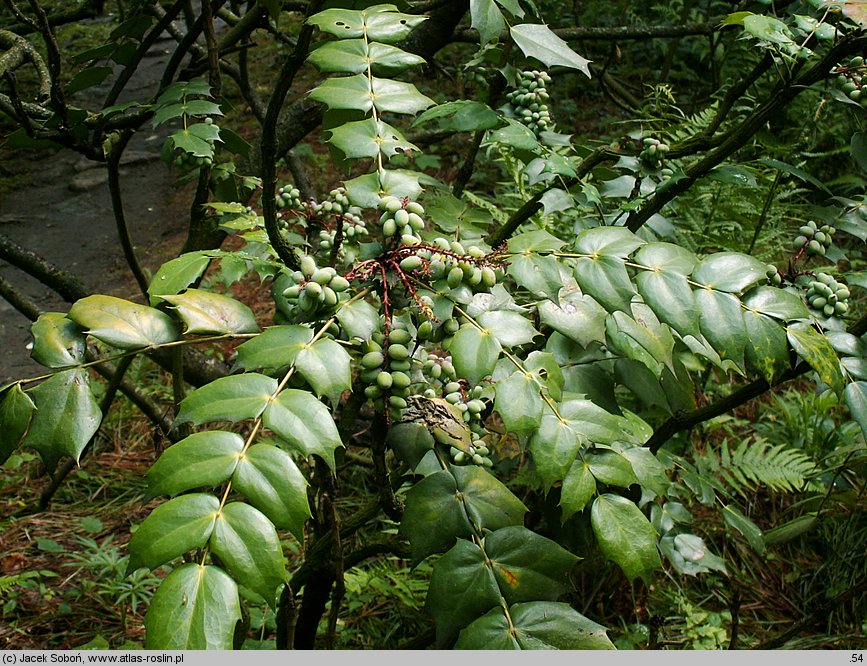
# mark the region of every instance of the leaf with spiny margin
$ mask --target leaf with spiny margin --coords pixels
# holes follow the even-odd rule
[[[745,350],[748,343],[748,337],[741,306],[738,298],[728,293],[705,288],[695,289],[695,297],[699,310],[699,321],[701,332],[721,358],[733,360],[739,367],[743,367]]]
[[[510,33],[514,42],[526,56],[534,58],[540,61],[548,67],[563,66],[579,70],[590,78],[589,64],[591,61],[581,56],[571,49],[567,43],[553,32],[546,24],[521,24],[510,27]]]
[[[486,566],[485,552],[476,544],[460,538],[456,544],[434,564],[424,609],[434,618],[436,625],[436,645],[441,648],[448,646],[456,637],[461,629],[492,608],[499,605],[501,597],[496,580],[490,567]]]
[[[671,484],[666,472],[666,468],[649,449],[638,446],[615,446],[619,454],[629,461],[634,473],[643,489],[647,490],[658,496],[665,496]]]
[[[517,371],[505,379],[497,382],[494,409],[499,413],[507,433],[512,433],[522,438],[538,430],[542,419],[543,401],[540,392],[541,388],[532,375],[527,374],[522,371]]]
[[[852,417],[860,426],[865,435],[867,435],[867,382],[862,381],[848,383],[845,389],[845,401],[850,410]]]
[[[400,531],[410,543],[413,563],[417,564],[430,555],[448,550],[453,546],[457,538],[469,538],[473,531],[464,503],[458,496],[455,478],[449,471],[443,470],[429,475],[411,487],[407,493],[405,509],[401,519]]]
[[[568,274],[555,257],[549,256],[540,256],[533,254],[519,254],[512,257],[507,268],[507,272],[516,282],[519,286],[528,290],[534,297],[543,296],[556,303],[559,303],[559,293]]]
[[[631,299],[636,292],[625,266],[624,260],[617,256],[603,255],[594,257],[582,257],[577,259],[573,273],[576,280],[583,291],[591,296],[610,312],[621,310],[629,312]]]
[[[425,60],[421,57],[393,46],[377,42],[366,43],[364,39],[345,39],[345,40],[325,42],[310,53],[307,60],[324,73],[338,72],[355,74],[367,72],[369,65],[374,75],[387,75],[396,73],[413,66],[424,64]]]
[[[548,352],[534,351],[529,354],[524,362],[524,366],[547,391],[550,398],[557,401],[561,399],[565,380],[562,369],[555,359],[554,355]]]
[[[548,491],[554,483],[562,480],[574,461],[577,454],[586,440],[574,427],[573,423],[554,414],[548,410],[542,417],[539,428],[530,441],[529,446],[537,472],[542,480],[544,489]]]
[[[566,603],[543,601],[514,604],[509,609],[509,619],[501,607],[494,608],[462,631],[454,649],[509,650],[598,650],[615,648],[607,636],[605,628],[581,615]]]
[[[649,268],[678,273],[685,276],[689,276],[700,261],[696,255],[682,247],[671,243],[663,242],[651,242],[640,247],[634,256],[635,262]]]
[[[271,607],[276,610],[276,588],[286,580],[286,569],[279,537],[274,526],[262,512],[244,502],[233,502],[226,505],[217,515],[209,544],[211,550],[239,584],[262,596]]]
[[[562,521],[566,521],[573,515],[583,510],[597,492],[595,478],[591,472],[588,464],[582,459],[575,459],[570,467],[563,480],[561,491],[560,504],[563,512]]]
[[[20,384],[16,383],[5,389],[0,395],[2,399],[0,403],[0,466],[4,463],[19,446],[29,426],[35,405],[28,395],[21,389]]]
[[[561,296],[559,305],[547,300],[542,301],[538,306],[540,321],[565,336],[585,347],[594,341],[603,342],[605,338],[605,318],[608,312],[594,300],[591,296],[574,291]]]
[[[210,263],[211,258],[200,252],[189,252],[167,262],[162,265],[152,279],[148,288],[150,306],[154,306],[162,300],[160,296],[164,294],[176,294],[189,286],[202,276]]]
[[[217,567],[188,563],[177,567],[163,580],[152,599],[144,620],[146,630],[145,649],[154,650],[232,650],[236,625],[242,619],[237,586],[230,576]]]
[[[777,322],[766,316],[746,309],[742,314],[746,330],[748,343],[745,349],[747,367],[765,378],[770,385],[789,367],[789,350],[784,329]]]
[[[591,509],[591,524],[601,550],[605,556],[619,566],[630,581],[639,576],[647,580],[651,572],[661,564],[657,546],[657,534],[655,529],[636,505],[631,501],[618,495],[604,494],[596,498]]]
[[[77,301],[69,311],[68,317],[81,326],[92,336],[110,345],[123,349],[132,349],[155,346],[175,341],[178,337],[176,324],[167,314],[150,307],[133,303],[119,298],[103,295],[93,295]]]
[[[175,420],[175,425],[190,421],[196,425],[217,421],[225,421],[236,422],[241,420],[257,418],[266,409],[279,383],[274,379],[258,373],[247,373],[220,378],[195,390],[181,402],[179,412]]]
[[[669,325],[682,336],[699,334],[699,313],[693,293],[685,276],[679,273],[662,270],[640,271],[636,279],[639,293],[661,321]]]
[[[148,498],[164,495],[172,496],[195,488],[206,487],[210,488],[218,486],[231,477],[238,463],[239,456],[244,447],[244,439],[236,433],[213,430],[193,434],[175,443],[164,452],[148,472]]]
[[[364,208],[377,208],[382,197],[393,196],[399,199],[408,198],[415,201],[422,192],[418,173],[404,170],[383,170],[377,173],[369,173],[343,182],[347,193],[352,204]]]
[[[771,317],[784,321],[788,321],[796,319],[809,319],[812,315],[804,302],[799,296],[784,289],[765,285],[761,285],[752,289],[743,296],[742,301],[746,307]]]
[[[484,469],[475,465],[461,466],[450,465],[449,468],[455,480],[456,486],[466,507],[467,514],[476,528],[493,531],[511,525],[521,525],[527,509],[523,504],[506,486]]]
[[[506,23],[502,13],[494,1],[495,0],[470,0],[471,26],[479,32],[480,41],[483,46],[488,43],[497,40],[506,27]]]
[[[788,340],[795,352],[815,370],[822,381],[833,389],[840,396],[844,389],[844,380],[840,369],[839,358],[825,336],[820,333],[807,323],[792,325],[786,329]]]
[[[330,468],[335,469],[334,451],[343,445],[333,418],[327,407],[308,391],[293,389],[284,389],[268,406],[263,415],[263,424],[305,457],[315,454],[324,460]]]
[[[646,242],[624,227],[601,226],[584,230],[577,234],[573,243],[577,251],[583,254],[605,256],[613,256],[624,258],[646,243]]]
[[[102,413],[90,390],[88,373],[80,369],[71,369],[54,375],[31,390],[29,395],[36,407],[21,446],[30,446],[39,453],[49,471],[53,471],[59,458],[65,454],[78,461],[83,450],[98,429],[102,418]]]
[[[263,443],[259,443],[250,447],[239,460],[232,477],[233,488],[241,494],[255,507],[265,514],[276,527],[289,530],[300,543],[304,543],[304,523],[311,515],[307,493],[308,482],[288,453],[273,445]]]
[[[373,158],[380,154],[390,158],[396,154],[403,154],[413,150],[419,151],[418,147],[407,140],[400,131],[389,124],[371,117],[363,120],[345,123],[330,130],[330,136],[326,141],[342,152],[346,158],[352,159],[363,158]]]
[[[342,306],[336,315],[339,322],[349,339],[358,338],[365,340],[369,340],[374,332],[380,329],[380,311],[364,300],[358,300]]]
[[[507,242],[508,251],[515,254],[522,253],[528,255],[534,252],[554,252],[562,248],[567,243],[559,238],[544,230],[538,229],[521,233],[510,238]]]
[[[330,109],[355,110],[367,113],[375,106],[376,110],[381,113],[386,112],[413,115],[435,104],[433,100],[420,93],[413,84],[394,80],[375,77],[368,78],[367,74],[358,74],[353,76],[328,79],[308,93],[309,98],[324,104]]]
[[[84,334],[80,326],[71,320],[63,313],[47,312],[40,315],[36,321],[31,325],[31,334],[33,338],[33,347],[30,355],[34,360],[44,366],[51,368],[56,368],[80,365],[84,360],[86,345]]]
[[[387,43],[396,43],[406,38],[412,30],[429,17],[399,13],[394,5],[382,4],[369,7],[363,10],[357,10],[337,8],[326,9],[310,17],[307,22],[317,26],[324,32],[342,38],[358,38],[366,35],[367,39]]]
[[[459,377],[467,379],[471,385],[476,385],[485,377],[492,373],[502,348],[498,340],[490,331],[480,330],[475,326],[469,323],[463,325],[453,337],[449,344],[449,348],[454,366]]]
[[[490,561],[503,596],[510,605],[525,601],[554,600],[568,590],[568,574],[580,559],[553,541],[533,532],[522,526],[512,526],[497,530],[485,537],[484,544],[485,553]]]
[[[154,509],[142,523],[133,535],[129,545],[130,558],[126,573],[131,573],[143,567],[153,570],[177,558],[191,550],[204,547],[211,535],[220,505],[220,500],[208,492],[182,495],[170,500]]]
[[[504,348],[508,348],[529,343],[539,333],[522,313],[509,310],[492,310],[482,313],[478,318],[478,323],[493,334]]]
[[[296,356],[313,339],[313,332],[310,328],[300,325],[281,325],[267,328],[256,337],[240,345],[237,349],[237,359],[231,371],[259,369],[274,371],[288,367],[294,364]]]
[[[435,120],[440,120],[439,126],[443,129],[460,132],[486,130],[496,127],[501,123],[501,116],[494,111],[487,105],[480,102],[469,100],[459,100],[440,104],[425,111],[415,118],[412,124],[413,127]]]
[[[333,339],[319,339],[311,345],[309,344],[299,351],[295,358],[295,367],[314,390],[318,396],[327,396],[333,405],[337,405],[343,392],[352,388],[350,365],[351,359],[347,351]]]
[[[161,295],[162,299],[170,303],[186,326],[186,334],[235,334],[254,333],[260,331],[251,308],[230,296],[193,288],[189,288],[183,294],[169,295]]]
[[[584,455],[584,459],[595,479],[605,484],[627,488],[638,481],[631,464],[627,459],[615,451],[603,449],[588,451]]]
[[[740,293],[752,285],[767,279],[767,265],[751,256],[732,252],[720,252],[709,256],[703,260],[694,271],[692,277],[694,281],[702,285],[726,292],[735,293]]]

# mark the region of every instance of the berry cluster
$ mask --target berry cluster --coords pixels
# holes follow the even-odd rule
[[[772,264],[768,264],[766,274],[768,280],[768,284],[774,286],[781,286],[783,282],[782,276],[776,266]]]
[[[851,100],[858,103],[863,107],[867,107],[867,93],[862,89],[867,83],[867,70],[865,70],[865,59],[861,56],[856,56],[851,59],[847,65],[838,65],[834,71],[837,75],[836,82],[840,90],[844,94]]]
[[[388,239],[399,235],[402,245],[417,245],[421,240],[419,233],[424,228],[425,224],[423,219],[424,209],[419,203],[412,201],[407,198],[401,199],[390,195],[380,198],[379,207],[383,212],[380,218],[383,236]]]
[[[444,280],[449,288],[454,289],[465,283],[475,292],[485,292],[497,284],[498,278],[497,269],[486,264],[486,252],[477,246],[463,246],[460,242],[438,237],[431,244],[440,251],[425,248],[418,251],[416,255],[422,262],[427,264],[427,270],[432,281]]]
[[[639,153],[639,159],[652,168],[659,169],[663,167],[665,156],[670,149],[669,145],[653,137],[647,137],[643,139],[643,150]]]
[[[294,284],[284,289],[282,294],[292,306],[298,307],[302,312],[309,314],[334,308],[340,300],[340,294],[346,291],[350,285],[349,281],[337,274],[336,270],[331,267],[318,268],[313,257],[306,255],[301,258],[300,270],[290,274]]]
[[[845,314],[849,308],[847,301],[850,295],[849,289],[845,285],[838,282],[831,276],[821,272],[815,275],[816,279],[808,283],[806,297],[809,306],[828,317]]]
[[[554,125],[547,104],[550,96],[545,87],[551,80],[550,75],[543,71],[533,70],[520,72],[518,86],[506,95],[512,110],[519,121],[531,129],[537,136],[547,130],[553,130]]]
[[[394,326],[386,336],[381,330],[373,334],[372,338],[364,343],[360,379],[368,384],[364,392],[366,397],[371,400],[377,408],[381,408],[387,403],[394,417],[398,417],[400,410],[407,408],[406,399],[410,393],[411,378],[410,373],[412,361],[408,345],[412,344],[412,334],[404,328],[399,328],[400,322],[394,321]]]
[[[450,455],[456,464],[472,463],[489,467],[494,463],[488,458],[489,450],[480,439],[485,431],[482,422],[482,414],[486,408],[486,404],[481,398],[484,390],[482,386],[477,386],[467,389],[458,381],[452,381],[445,384],[442,389],[445,401],[454,406],[461,414],[463,419],[469,426],[471,433],[471,443],[468,452],[450,446]]]
[[[824,256],[827,248],[832,244],[832,237],[836,230],[834,227],[828,225],[818,226],[815,221],[811,220],[799,228],[799,234],[793,242],[794,248],[798,250],[805,248],[808,254],[820,256]]]

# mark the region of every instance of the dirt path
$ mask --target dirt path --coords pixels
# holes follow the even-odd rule
[[[48,151],[0,155],[4,168],[29,174],[23,179],[30,184],[0,197],[0,233],[79,277],[86,286],[98,291],[132,298],[139,291],[125,262],[119,244],[107,186],[105,167],[64,150],[53,153]],[[134,137],[126,151],[121,173],[121,181],[127,222],[142,265],[151,272],[176,253],[182,243],[188,204],[171,188],[172,176],[166,165],[159,161],[159,152],[167,131],[160,127],[158,133],[147,123]],[[40,373],[41,366],[30,360],[28,350],[30,321],[0,298],[0,382]],[[148,100],[168,58],[170,43],[161,41],[153,47],[127,88],[125,99]],[[67,311],[70,306],[46,287],[4,262],[0,262],[0,275],[46,311]],[[107,84],[87,91],[93,99],[101,100],[107,89]],[[80,105],[92,107],[86,100],[76,100]]]

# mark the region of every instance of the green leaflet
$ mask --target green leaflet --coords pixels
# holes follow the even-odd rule
[[[28,395],[36,407],[21,446],[29,446],[37,451],[48,469],[53,471],[59,458],[65,454],[77,461],[85,447],[98,429],[102,419],[102,413],[90,390],[87,370],[71,369],[54,375],[30,391]],[[20,411],[28,409],[18,396],[15,411],[19,413],[17,421],[19,428],[23,420]]]
[[[797,319],[810,319],[811,315],[809,309],[800,297],[784,289],[762,285],[752,289],[743,296],[743,302],[746,307],[771,317],[786,321]]]
[[[85,329],[89,334],[110,345],[124,349],[132,349],[155,346],[173,341],[178,338],[178,332],[175,324],[169,316],[158,310],[110,296],[94,295],[77,301],[69,311],[68,317]]]
[[[453,475],[444,470],[429,475],[411,487],[406,496],[406,506],[401,519],[400,531],[411,544],[413,562],[417,563],[434,553],[443,552],[451,548],[457,538],[467,538],[474,532],[463,502],[456,495],[457,486]]]
[[[31,326],[31,334],[33,338],[33,345],[31,357],[40,364],[50,368],[76,366],[83,362],[86,348],[85,338],[82,330],[78,325],[61,313],[48,312],[42,314]]]
[[[621,496],[610,494],[604,494],[596,498],[591,509],[591,524],[600,547],[607,558],[616,563],[630,580],[640,577],[647,579],[650,573],[661,564],[656,544],[657,536],[656,531],[644,515],[633,502]]]
[[[262,596],[269,605],[276,609],[276,589],[286,578],[286,570],[279,538],[273,524],[258,510],[242,502],[228,503],[217,515],[209,544],[212,551],[226,567],[238,583]]]
[[[502,122],[499,115],[484,103],[468,100],[459,100],[440,104],[429,109],[420,114],[412,123],[414,127],[437,119],[442,129],[449,129],[460,132],[484,130],[496,127]],[[430,214],[430,208],[427,212]]]
[[[632,232],[624,227],[601,226],[584,230],[576,235],[573,245],[577,251],[583,254],[625,258],[638,248],[644,245],[645,241],[638,237]]]
[[[299,351],[295,358],[295,367],[314,390],[318,396],[326,396],[336,407],[343,392],[351,389],[350,357],[347,351],[333,339],[319,339],[311,345],[307,345]]]
[[[743,313],[743,318],[749,343],[746,347],[746,360],[748,368],[760,374],[771,384],[789,367],[789,352],[784,329],[769,317],[746,309]]]
[[[173,570],[164,580],[154,595],[145,617],[146,638],[145,649],[176,650],[232,649],[235,626],[241,619],[241,613],[237,585],[227,574],[217,567],[188,563]]]
[[[148,497],[163,495],[173,496],[195,488],[213,488],[221,484],[231,477],[238,463],[240,454],[244,446],[244,439],[236,433],[213,430],[193,434],[174,444],[166,450],[148,472]]]
[[[232,477],[233,487],[270,520],[276,527],[290,530],[299,542],[304,543],[304,523],[311,515],[307,493],[308,482],[296,465],[290,455],[278,447],[263,443],[252,445],[239,460]]]
[[[542,418],[543,402],[540,392],[541,387],[534,377],[518,370],[504,380],[497,382],[497,387],[494,407],[500,415],[507,431],[522,437],[526,436],[538,430]]]
[[[692,277],[699,284],[726,292],[740,293],[750,286],[766,279],[767,265],[748,255],[730,252],[721,252],[709,256],[702,261],[694,271]]]
[[[636,291],[626,269],[624,260],[617,256],[605,255],[598,256],[578,258],[575,263],[574,276],[582,290],[591,296],[610,312],[620,310],[630,312],[630,302]]]
[[[278,384],[275,379],[256,373],[247,373],[220,378],[203,386],[187,396],[181,403],[175,424],[190,422],[199,425],[215,421],[226,421],[235,422],[259,417],[270,402]]]
[[[567,520],[574,514],[582,511],[585,507],[596,494],[596,482],[588,464],[583,459],[574,460],[563,481],[561,492],[560,505],[563,511],[562,522]]]
[[[310,342],[314,334],[312,330],[305,326],[299,325],[286,325],[267,328],[254,338],[244,343],[237,348],[237,358],[231,371],[259,369],[275,371],[288,367],[294,364],[296,356]]]
[[[546,650],[555,649],[572,650],[583,649],[594,650],[615,648],[607,637],[605,628],[581,615],[565,603],[543,601],[517,604],[509,608],[511,624],[501,608],[495,608],[463,630],[455,646],[456,649],[497,650],[501,649],[520,650]]]
[[[809,324],[804,323],[791,325],[786,331],[789,342],[800,357],[814,369],[821,380],[835,391],[838,395],[842,394],[844,387],[844,380],[840,371],[839,360],[836,353],[825,336],[818,332]]]
[[[567,43],[551,31],[545,24],[521,24],[510,27],[510,33],[515,43],[526,56],[535,58],[543,63],[548,67],[561,66],[577,69],[590,78],[589,61],[572,50]]]
[[[565,281],[567,275],[566,271],[556,257],[548,256],[540,256],[533,254],[518,254],[511,258],[506,272],[514,278],[517,284],[527,290],[534,296],[541,296],[547,298],[555,303],[559,303],[559,293]]]
[[[402,133],[387,123],[373,118],[368,118],[363,120],[345,123],[331,130],[327,141],[341,151],[346,158],[373,158],[380,154],[388,159],[393,155],[407,153],[413,150],[419,151],[418,147],[406,140]]]
[[[413,115],[435,104],[433,100],[420,93],[414,85],[399,81],[374,77],[369,80],[366,74],[361,73],[350,77],[330,78],[307,94],[311,99],[321,102],[330,108],[361,111],[367,113],[375,106],[377,111]]]
[[[319,27],[322,31],[342,39],[350,39],[365,36],[370,40],[388,43],[396,43],[406,38],[413,29],[428,18],[423,16],[398,13],[394,5],[383,4],[369,7],[361,11],[335,8],[322,11],[309,18],[307,22]]]
[[[478,31],[482,45],[498,40],[501,34],[505,30],[506,24],[502,13],[493,0],[470,0],[470,4],[471,26]]]
[[[470,323],[462,325],[449,344],[449,350],[452,356],[452,360],[458,375],[467,379],[471,385],[478,384],[483,378],[492,373],[501,352],[501,344],[489,330],[480,330]]]
[[[32,415],[35,410],[35,405],[28,395],[22,391],[19,384],[14,384],[1,393],[0,408],[0,466],[4,463],[18,447],[28,428]]]
[[[693,293],[685,276],[679,273],[661,270],[639,271],[636,281],[639,293],[661,321],[669,325],[683,336],[699,334],[699,313]]]
[[[229,296],[197,289],[189,288],[183,294],[169,295],[162,295],[161,298],[172,305],[186,327],[186,333],[195,334],[233,334],[254,333],[260,331],[255,316],[248,306]]]
[[[394,452],[397,457],[408,465],[414,471],[425,455],[434,448],[435,440],[429,429],[424,424],[412,422],[398,423],[390,427],[387,439],[387,444]]]
[[[584,454],[584,459],[588,466],[591,473],[596,480],[606,484],[627,488],[638,481],[631,464],[626,458],[611,450],[600,449],[588,451]]]
[[[586,348],[591,342],[603,342],[605,338],[605,319],[608,313],[591,296],[572,291],[562,296],[558,305],[548,300],[542,301],[538,306],[540,321]]]
[[[635,262],[653,269],[677,273],[688,277],[700,261],[695,254],[678,245],[665,242],[654,242],[642,245],[634,255]]]
[[[477,528],[492,531],[506,526],[522,524],[527,509],[519,499],[503,484],[483,468],[472,465],[462,467],[450,466],[450,470],[454,477],[457,489],[461,494],[469,518]]]
[[[550,489],[553,484],[562,480],[573,463],[578,452],[587,440],[577,429],[575,424],[567,420],[562,420],[549,411],[542,418],[537,431],[530,440],[529,449],[533,457],[534,464],[546,490]]]
[[[618,310],[606,318],[606,338],[611,347],[627,357],[640,362],[650,369],[657,378],[661,376],[664,368],[673,369],[673,357],[674,339],[666,326],[649,320],[653,314],[645,310],[641,313],[645,317],[635,319]]]
[[[337,319],[349,338],[358,338],[364,340],[370,339],[373,333],[380,329],[380,312],[369,303],[362,299],[342,306],[336,315]]]
[[[169,294],[175,294],[186,288],[204,274],[211,260],[207,255],[197,252],[190,252],[164,263],[153,277],[148,288],[149,301],[151,306],[157,305],[161,300],[160,295]]]
[[[315,48],[308,57],[308,61],[316,66],[321,72],[332,73],[342,72],[355,74],[366,72],[370,65],[374,75],[389,75],[410,67],[420,65],[425,62],[423,58],[393,46],[377,42],[368,43],[363,39],[344,39],[327,42]]]
[[[477,321],[485,329],[491,332],[497,339],[503,348],[509,348],[529,343],[539,333],[525,316],[519,312],[508,310],[490,310],[479,315]]]
[[[735,362],[739,367],[743,367],[745,350],[748,343],[748,337],[741,306],[736,296],[707,288],[695,289],[695,299],[699,309],[699,320],[701,332],[723,359],[729,359]]]
[[[853,418],[861,427],[863,432],[867,435],[867,382],[862,381],[848,383],[845,389],[845,399]]]
[[[211,535],[221,500],[207,492],[179,496],[157,507],[142,523],[134,534],[129,545],[130,558],[127,570],[130,574],[143,566],[153,570],[193,549],[204,547]]]
[[[332,417],[326,406],[307,391],[292,389],[284,389],[268,406],[263,416],[263,423],[292,447],[304,456],[317,455],[321,458],[333,469],[335,464],[334,459],[334,451],[343,445],[339,433]]]
[[[757,553],[762,554],[766,551],[766,546],[762,536],[762,531],[753,521],[748,518],[734,505],[725,505],[721,510],[725,523],[736,530],[746,538],[750,545]]]

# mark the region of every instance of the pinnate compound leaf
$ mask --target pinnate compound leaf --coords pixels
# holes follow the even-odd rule
[[[450,466],[450,470],[455,479],[456,487],[462,497],[468,517],[477,528],[494,531],[503,527],[522,524],[527,509],[519,499],[502,483],[483,468],[473,465],[466,466]]]
[[[263,597],[272,608],[276,608],[276,589],[286,578],[285,564],[278,535],[274,526],[265,515],[253,507],[243,502],[233,502],[226,505],[217,516],[210,542],[210,548],[226,567],[238,583]]]
[[[51,368],[75,366],[83,362],[86,349],[86,342],[82,329],[74,322],[61,313],[49,312],[42,314],[31,326],[31,334],[33,338],[32,358],[42,365]]]
[[[796,319],[809,319],[811,315],[809,310],[803,300],[798,296],[784,289],[764,285],[760,285],[752,289],[743,296],[743,302],[746,307],[771,317],[785,321]]]
[[[330,78],[309,93],[310,98],[323,103],[330,108],[368,112],[375,106],[377,111],[413,115],[435,104],[433,100],[420,93],[414,85],[396,80],[372,77],[370,81],[365,73],[348,77]]]
[[[289,454],[277,447],[269,444],[260,443],[251,446],[239,460],[232,477],[233,487],[266,516],[278,528],[290,530],[299,542],[304,543],[304,523],[311,515],[307,493],[307,481]]]
[[[565,603],[545,601],[537,601],[512,605],[509,609],[514,634],[502,608],[494,608],[462,631],[456,644],[455,649],[504,650],[549,650],[553,649],[570,650],[589,650],[616,649],[608,638],[605,628],[583,616]]]
[[[502,348],[496,337],[489,330],[481,330],[470,323],[463,325],[454,336],[449,345],[449,350],[458,376],[465,378],[473,385],[478,384],[483,378],[492,373]]]
[[[153,277],[148,288],[148,293],[151,307],[157,304],[161,301],[160,295],[169,294],[176,294],[186,288],[204,274],[211,260],[208,256],[199,252],[190,252],[164,263]]]
[[[157,590],[149,606],[145,619],[146,636],[144,649],[155,650],[232,650],[235,626],[241,619],[241,613],[237,585],[227,574],[217,567],[188,563],[173,570],[165,579]]]
[[[356,10],[337,8],[326,9],[309,18],[308,22],[318,26],[322,31],[343,39],[359,38],[366,35],[369,40],[390,43],[398,42],[406,38],[413,29],[426,20],[426,16],[398,13],[394,5],[382,4],[369,7],[363,10]]]
[[[845,389],[845,399],[854,420],[860,425],[863,432],[867,435],[867,382],[862,381],[848,383]]]
[[[295,367],[314,390],[318,396],[326,396],[333,405],[337,405],[343,391],[351,389],[351,376],[350,365],[351,359],[347,351],[335,341],[330,339],[320,339],[311,345],[307,345],[299,351],[295,359]]]
[[[492,608],[499,605],[501,596],[492,569],[486,566],[485,554],[478,545],[463,539],[458,539],[456,544],[434,564],[425,607],[436,622],[437,647],[445,647],[452,643],[462,628],[466,626]]]
[[[102,418],[102,413],[90,390],[88,373],[84,370],[72,369],[54,375],[30,391],[29,395],[36,408],[21,446],[29,446],[38,451],[48,469],[52,472],[60,456],[67,455],[77,461],[85,447],[98,429]]]
[[[306,457],[314,454],[320,457],[333,469],[335,464],[334,451],[343,445],[332,416],[326,406],[307,391],[294,389],[284,389],[268,406],[263,416],[264,424],[293,448]]]
[[[600,547],[605,556],[619,566],[630,581],[639,576],[647,579],[650,573],[661,564],[656,542],[657,538],[656,531],[638,507],[631,501],[621,496],[610,494],[602,494],[594,500],[591,510],[591,524]]]
[[[315,65],[322,72],[342,72],[354,74],[366,72],[370,65],[374,75],[386,75],[398,72],[409,67],[425,63],[423,58],[393,46],[377,42],[367,43],[362,39],[342,39],[344,40],[327,42],[316,48],[308,57],[308,61]]]
[[[839,395],[843,394],[844,382],[840,369],[838,356],[826,338],[808,323],[792,325],[786,329],[788,339],[796,353],[814,369],[821,380],[835,391]]]
[[[133,303],[119,298],[103,295],[93,295],[77,301],[69,311],[68,317],[81,326],[92,336],[110,345],[123,349],[132,349],[154,346],[174,341],[178,338],[177,328],[172,318],[160,311],[150,307]]]
[[[293,365],[297,354],[304,349],[313,337],[313,331],[305,326],[297,325],[284,325],[267,328],[260,334],[254,338],[240,345],[237,349],[237,359],[231,371],[259,369],[275,371]]]
[[[19,446],[29,426],[35,405],[28,395],[21,389],[19,384],[14,384],[0,394],[0,466],[4,463]]]
[[[767,265],[748,255],[730,252],[719,252],[704,259],[695,270],[692,277],[699,284],[725,292],[736,293],[741,293],[750,286],[766,279]]]
[[[161,298],[173,306],[186,327],[186,334],[233,334],[254,333],[259,331],[259,327],[252,312],[249,307],[228,295],[190,288],[181,294],[171,295],[162,295]]]
[[[256,373],[245,374],[223,377],[201,387],[187,396],[181,403],[175,424],[191,422],[197,425],[217,421],[226,421],[235,422],[259,417],[271,401],[271,397],[277,389],[278,383],[275,379]]]
[[[504,380],[498,381],[496,387],[495,410],[500,414],[507,432],[523,437],[538,430],[542,419],[543,407],[543,401],[540,392],[541,387],[532,375],[517,371]]]
[[[197,493],[179,496],[157,507],[142,523],[134,534],[129,544],[130,557],[127,572],[131,573],[142,567],[153,570],[193,549],[204,547],[211,535],[220,504],[219,498],[207,493]]]
[[[551,31],[546,24],[521,24],[510,27],[510,33],[515,43],[526,56],[535,58],[550,67],[559,65],[579,70],[589,77],[591,76],[589,68],[590,61],[573,51],[566,42]]]
[[[498,529],[484,539],[485,552],[490,560],[501,591],[507,602],[513,604],[524,601],[555,600],[568,589],[568,574],[579,559],[557,543],[533,532],[522,526],[513,526]]]
[[[173,496],[195,488],[215,487],[223,483],[233,474],[244,446],[244,439],[236,433],[213,430],[193,434],[174,444],[166,450],[148,472],[148,497],[163,495]]]
[[[430,555],[448,550],[453,546],[457,538],[467,538],[474,532],[463,502],[457,495],[457,488],[454,476],[448,471],[443,470],[429,475],[417,483],[407,492],[405,509],[401,520],[400,531],[410,543],[413,563],[419,563]]]

